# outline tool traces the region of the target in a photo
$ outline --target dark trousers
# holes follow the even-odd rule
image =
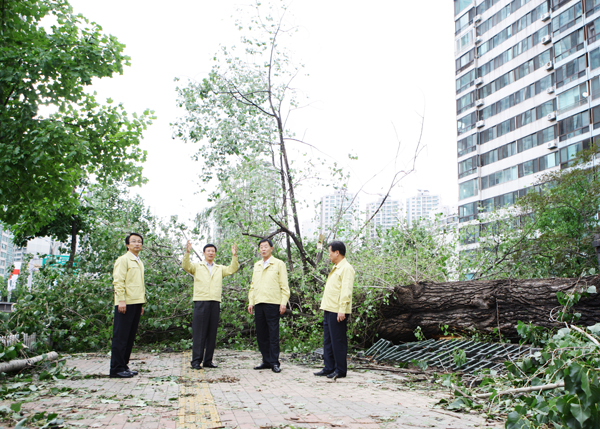
[[[193,332],[192,365],[212,362],[216,342],[217,330],[220,314],[220,302],[216,301],[194,301],[194,309],[192,327]]]
[[[130,357],[141,314],[142,304],[127,304],[125,314],[118,313],[118,306],[115,305],[115,310],[113,328],[113,334],[111,350],[110,374],[115,375],[120,372],[127,370]]]
[[[263,362],[271,366],[280,365],[279,358],[280,349],[279,340],[279,325],[280,315],[279,310],[280,304],[258,303],[254,307],[256,334],[258,346],[263,358]]]
[[[348,348],[347,335],[347,326],[348,316],[341,322],[337,322],[337,313],[324,311],[324,318],[323,322],[324,332],[324,361],[325,365],[324,370],[330,373],[336,371],[342,375],[346,375],[347,371],[347,352]]]

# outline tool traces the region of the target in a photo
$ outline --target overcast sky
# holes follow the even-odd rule
[[[289,120],[295,133],[343,165],[349,163],[348,154],[358,155],[358,159],[348,165],[352,172],[351,190],[365,189],[360,202],[365,203],[375,199],[391,180],[397,144],[401,142],[401,164],[410,161],[421,127],[421,114],[424,118],[422,144],[424,148],[417,160],[417,171],[392,192],[393,197],[404,199],[420,188],[441,194],[443,204],[456,205],[457,197],[453,3],[447,0],[427,2],[384,1],[366,2],[333,0],[327,1],[303,0],[289,3],[293,23],[300,28],[291,47],[294,62],[305,64],[307,76],[296,83],[312,103]],[[101,2],[85,0],[71,0],[74,10],[102,26],[104,31],[115,36],[124,44],[133,64],[120,76],[95,82],[94,87],[102,100],[109,97],[124,104],[128,112],[141,112],[148,107],[156,112],[157,120],[145,133],[142,146],[149,154],[143,173],[150,181],[142,188],[134,189],[159,216],[179,215],[183,221],[206,206],[205,196],[197,193],[197,177],[202,165],[189,159],[197,147],[173,139],[170,125],[181,113],[176,107],[175,78],[201,80],[211,70],[213,57],[221,45],[229,46],[239,42],[240,33],[234,24],[239,9],[251,3],[229,0],[172,0],[168,3],[151,0],[105,0]],[[309,199],[320,195],[303,195]],[[375,180],[369,179],[382,170]]]

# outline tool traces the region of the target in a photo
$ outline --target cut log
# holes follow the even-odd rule
[[[6,362],[0,363],[0,372],[12,372],[20,370],[34,365],[34,364],[43,360],[48,360],[50,361],[58,359],[58,353],[53,351],[52,352],[27,359],[16,359]]]
[[[566,326],[550,319],[550,313],[556,314],[561,308],[556,296],[557,291],[570,292],[577,288],[584,291],[593,284],[600,292],[600,277],[594,276],[578,279],[566,278],[511,280],[472,281],[441,283],[423,283],[396,287],[388,304],[381,307],[382,320],[378,330],[379,336],[395,343],[400,342],[415,341],[414,331],[419,326],[426,338],[438,338],[444,334],[441,327],[447,325],[450,332],[462,332],[475,331],[487,334],[494,334],[499,330],[504,338],[518,339],[516,328],[518,321],[548,328]],[[577,324],[587,326],[600,322],[600,294],[590,294],[589,298],[582,297],[574,310],[582,315]]]

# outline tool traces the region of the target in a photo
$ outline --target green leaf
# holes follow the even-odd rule
[[[591,411],[580,403],[574,403],[570,405],[570,409],[571,413],[580,424],[583,428],[585,423],[591,416]]]

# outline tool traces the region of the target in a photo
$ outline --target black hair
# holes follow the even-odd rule
[[[126,237],[125,241],[126,245],[129,245],[130,238],[131,236],[135,236],[139,237],[142,241],[142,245],[143,243],[143,239],[142,235],[138,233],[132,232]]]
[[[215,249],[215,254],[217,251],[217,247],[213,244],[209,244],[211,243],[207,244],[206,244],[203,249],[203,254],[206,250],[206,249],[211,247]]]
[[[329,247],[331,247],[332,252],[339,251],[340,255],[344,256],[345,257],[346,252],[346,248],[344,243],[340,241],[334,241],[329,244]]]
[[[265,239],[260,240],[258,244],[259,248],[262,243],[267,242],[272,249],[274,247],[272,241],[269,239],[265,238]]]

